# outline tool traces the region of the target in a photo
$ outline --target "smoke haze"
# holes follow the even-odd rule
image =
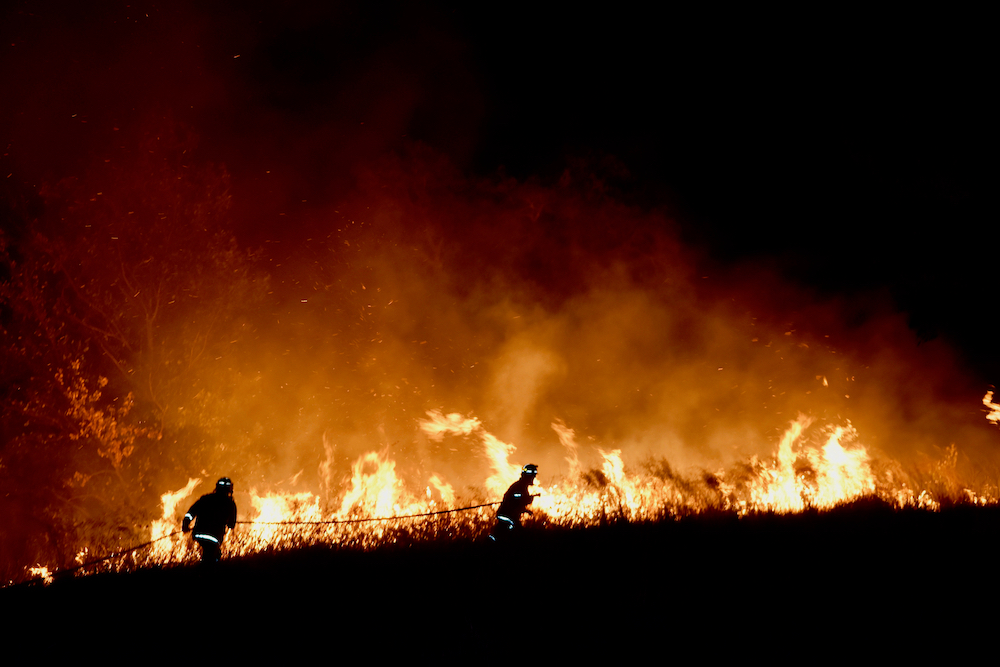
[[[497,34],[479,26],[480,14],[454,14],[445,3],[425,10],[343,3],[326,10],[135,5],[57,13],[26,2],[7,13],[2,76],[16,94],[4,96],[5,247],[11,283],[28,267],[67,284],[54,296],[25,273],[23,291],[5,293],[5,394],[20,407],[6,418],[0,469],[18,512],[42,502],[47,526],[64,487],[87,497],[114,460],[87,444],[60,448],[74,427],[23,426],[60,403],[47,399],[57,370],[78,358],[91,394],[99,376],[111,381],[93,404],[121,406],[134,395],[133,412],[101,414],[136,425],[134,449],[113,472],[136,488],[137,520],[157,516],[160,493],[227,473],[245,490],[343,493],[358,457],[374,451],[394,460],[406,486],[419,493],[434,474],[461,493],[479,487],[491,472],[476,438],[429,439],[417,426],[430,410],[476,416],[488,432],[517,448],[512,462],[540,464],[543,479],[571,472],[556,423],[575,430],[582,467],[599,465],[598,449],[621,449],[627,466],[662,457],[683,474],[699,475],[754,456],[771,456],[782,432],[802,413],[821,427],[851,423],[871,450],[912,470],[934,465],[954,443],[965,477],[995,476],[997,432],[983,417],[983,352],[954,346],[983,320],[945,337],[947,311],[932,308],[929,329],[901,306],[921,300],[869,266],[877,250],[835,261],[853,243],[891,250],[893,244],[856,235],[865,220],[833,228],[821,207],[770,220],[758,201],[697,209],[703,190],[658,177],[688,168],[709,177],[699,139],[713,123],[691,127],[698,109],[665,116],[660,132],[678,152],[646,156],[643,136],[609,142],[610,129],[597,128],[592,152],[575,119],[557,120],[563,108],[542,94],[538,76],[583,81],[563,40],[552,45],[522,93],[540,102],[516,123],[543,147],[534,160],[504,148],[503,115],[522,107],[499,100],[504,58],[483,55]],[[738,199],[767,180],[748,171],[712,185],[719,200]],[[93,520],[122,506],[111,485],[99,501],[76,501],[72,511]],[[985,258],[961,230],[944,236],[943,248],[966,248],[971,266]],[[26,439],[43,431],[44,452],[57,452],[50,466],[33,461]],[[50,342],[31,347],[17,337],[32,328],[51,331]],[[41,309],[21,316],[13,297],[31,292]],[[918,270],[887,253],[886,262],[905,277]],[[589,111],[592,120],[619,103],[604,100]],[[8,528],[5,541],[35,528]],[[677,83],[674,100],[696,92]],[[614,88],[603,78],[594,97]]]

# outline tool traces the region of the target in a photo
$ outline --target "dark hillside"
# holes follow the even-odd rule
[[[818,661],[833,653],[904,657],[945,648],[952,657],[988,642],[997,617],[994,565],[998,509],[955,507],[938,513],[900,512],[861,503],[826,513],[790,516],[704,517],[658,525],[611,525],[595,529],[535,533],[512,549],[499,550],[463,542],[360,553],[315,548],[225,562],[214,570],[182,568],[80,578],[41,588],[22,587],[3,591],[4,608],[21,610],[13,624],[45,629],[46,636],[108,642],[107,649],[158,652],[160,648],[221,651],[227,659],[243,656],[255,664],[270,655],[284,663],[322,650],[332,661],[362,654],[379,663],[392,657],[436,656],[445,661],[491,662],[520,654],[580,659],[587,665],[602,656],[643,657],[649,650],[697,655],[712,664],[727,656],[768,655],[777,662]],[[76,643],[59,641],[60,650]]]

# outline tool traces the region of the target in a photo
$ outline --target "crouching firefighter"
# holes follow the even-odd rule
[[[521,528],[521,514],[532,514],[528,507],[536,496],[529,493],[529,488],[534,482],[538,469],[535,464],[527,464],[522,468],[520,478],[511,485],[505,494],[496,515],[496,522],[489,537],[494,542],[501,542],[518,533]]]
[[[227,477],[222,477],[216,484],[214,493],[203,495],[193,504],[183,518],[182,529],[186,533],[192,530],[192,521],[194,521],[192,538],[202,547],[202,563],[215,563],[220,560],[223,541],[227,529],[233,529],[236,523],[237,509],[232,497],[233,493],[233,482]]]

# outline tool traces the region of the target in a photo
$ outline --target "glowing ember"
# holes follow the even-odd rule
[[[28,572],[31,578],[40,578],[47,585],[52,583],[53,579],[51,572],[47,566],[37,566],[28,568]]]

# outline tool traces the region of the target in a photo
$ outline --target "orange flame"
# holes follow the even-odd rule
[[[746,464],[713,473],[700,486],[680,476],[638,471],[627,466],[620,449],[595,448],[601,467],[585,472],[574,430],[558,420],[550,425],[567,454],[568,474],[544,485],[536,479],[533,523],[568,526],[594,525],[607,520],[649,521],[717,508],[743,515],[754,512],[795,513],[809,508],[826,509],[864,497],[877,497],[894,506],[937,510],[939,506],[928,490],[916,491],[892,473],[876,475],[872,456],[851,424],[813,428],[812,418],[798,416],[779,438],[773,460],[750,459]],[[226,540],[226,555],[231,556],[316,543],[339,543],[371,548],[410,532],[433,537],[443,531],[450,535],[475,535],[487,530],[492,520],[492,509],[420,521],[443,521],[429,529],[392,522],[391,518],[435,513],[463,502],[452,486],[437,473],[430,476],[423,494],[410,493],[396,471],[396,462],[384,454],[369,451],[354,462],[350,479],[337,502],[309,493],[250,493],[253,521]],[[519,476],[519,467],[508,461],[517,448],[491,435],[477,419],[431,411],[416,424],[421,432],[437,442],[449,437],[476,437],[493,472],[481,482],[489,498],[496,499]],[[179,503],[191,494],[200,480],[193,477],[183,488],[162,494],[163,518],[153,523],[151,537],[156,540],[177,531]],[[143,563],[183,562],[194,557],[188,539],[158,540]],[[996,504],[995,497],[963,488],[962,492],[973,504]],[[991,408],[990,421],[1000,420],[1000,407],[992,403],[992,391],[982,401]],[[952,445],[942,466],[954,466],[958,451]],[[30,568],[32,576],[50,577],[47,567]],[[324,439],[330,455],[319,467],[328,466],[333,450]],[[811,444],[821,435],[821,445]]]
[[[1000,425],[1000,404],[992,403],[993,391],[987,391],[983,399],[983,404],[991,411],[987,414],[986,418],[993,423]]]

